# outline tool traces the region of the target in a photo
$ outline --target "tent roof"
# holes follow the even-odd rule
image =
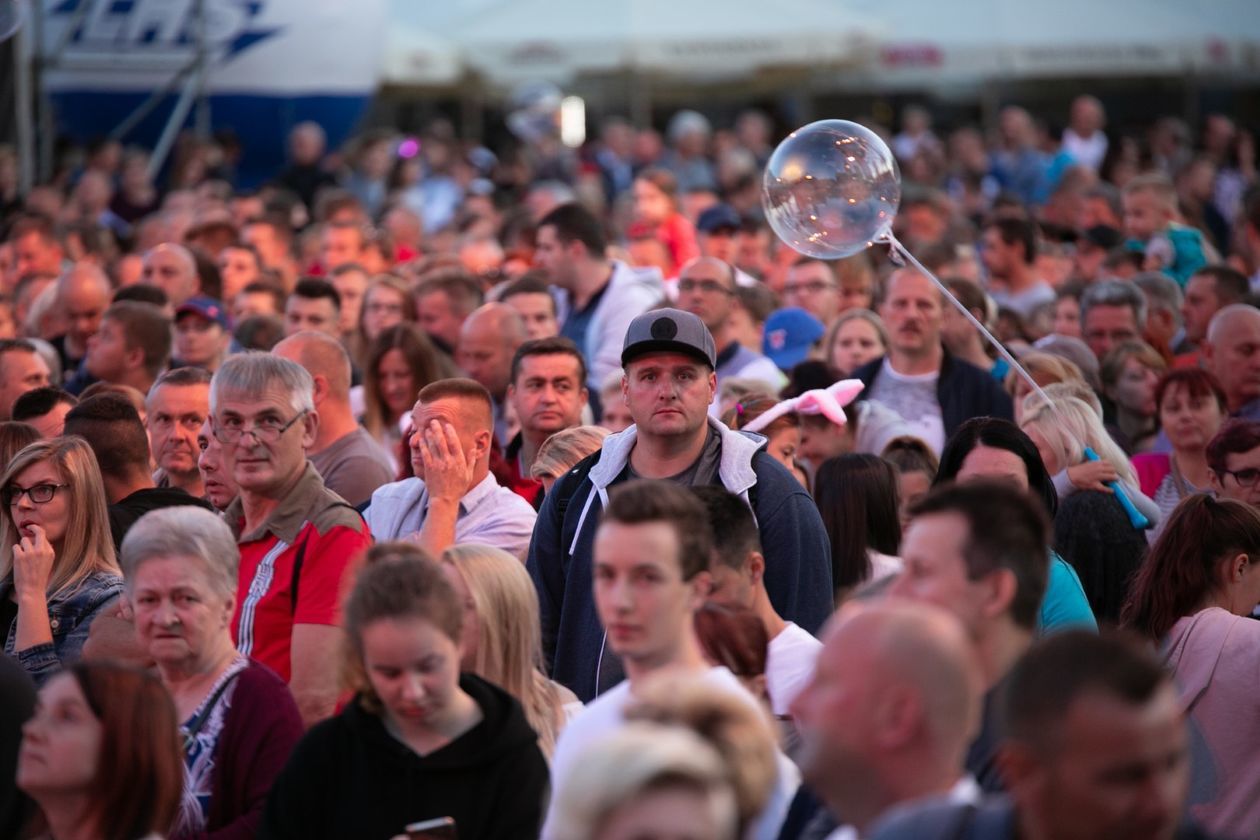
[[[838,63],[852,58],[854,43],[870,30],[841,4],[824,0],[775,0],[773,7],[760,0],[619,0],[592,5],[587,0],[505,0],[476,14],[450,31],[450,37],[464,49],[467,63],[499,81],[539,78],[561,81],[575,74],[630,69],[652,72],[735,78],[753,73],[760,67]]]

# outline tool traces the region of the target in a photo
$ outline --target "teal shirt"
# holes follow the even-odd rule
[[[1084,629],[1097,630],[1097,623],[1076,571],[1056,553],[1052,550],[1047,589],[1040,610],[1036,635],[1041,636],[1064,629]]]

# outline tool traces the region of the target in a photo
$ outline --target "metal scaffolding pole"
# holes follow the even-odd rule
[[[34,185],[37,165],[34,135],[33,115],[34,103],[32,78],[32,58],[31,31],[24,21],[19,21],[13,53],[14,67],[16,134],[19,163],[19,178],[18,193],[23,196],[27,195]],[[27,10],[20,13],[29,20],[33,12],[28,4]]]

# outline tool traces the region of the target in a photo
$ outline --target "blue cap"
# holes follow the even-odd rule
[[[738,212],[728,204],[720,203],[707,208],[697,217],[696,225],[697,232],[710,233],[723,229],[738,230],[742,224],[742,220]]]
[[[195,296],[188,299],[176,309],[175,318],[176,322],[184,314],[196,314],[219,325],[225,330],[230,329],[227,311],[221,302],[208,296]]]
[[[821,340],[825,332],[825,325],[804,309],[794,307],[776,310],[766,319],[763,336],[763,353],[783,371],[788,371],[807,358],[812,347]]]

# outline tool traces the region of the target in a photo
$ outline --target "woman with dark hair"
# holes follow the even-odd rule
[[[1238,419],[1225,422],[1216,435],[1209,441],[1205,454],[1207,462],[1212,472],[1212,484],[1220,497],[1237,500],[1255,507],[1260,507],[1260,422]]]
[[[1228,411],[1224,391],[1212,373],[1196,368],[1174,370],[1164,375],[1156,385],[1154,398],[1160,427],[1167,436],[1172,447],[1172,453],[1151,452],[1136,454],[1131,460],[1143,493],[1154,500],[1165,520],[1180,502],[1190,495],[1210,491],[1212,472],[1207,463],[1206,448],[1219,429]]]
[[[693,619],[696,634],[705,658],[714,666],[723,666],[736,676],[749,692],[763,702],[769,711],[770,704],[765,673],[770,640],[764,624],[752,609],[735,605],[722,605],[707,601],[696,612]]]
[[[372,437],[385,448],[397,465],[408,460],[403,449],[402,426],[415,404],[419,390],[443,376],[436,350],[424,332],[413,323],[402,323],[386,329],[378,335],[372,344],[365,366],[363,424]]]
[[[271,791],[259,836],[266,838],[353,838],[385,840],[404,833],[408,824],[451,817],[461,840],[537,837],[549,777],[547,763],[518,701],[503,689],[469,673],[460,674],[465,608],[440,566],[416,545],[386,542],[373,547],[344,606],[349,672],[358,693],[339,715],[315,725],[301,741]]]
[[[1260,598],[1260,511],[1236,501],[1198,494],[1189,496],[1176,509],[1136,575],[1122,614],[1124,624],[1162,646],[1196,735],[1192,742],[1195,798],[1189,809],[1194,819],[1215,836],[1255,837],[1260,821],[1260,756],[1254,748],[1260,740],[1260,701],[1255,690],[1255,674],[1260,671],[1260,624],[1248,618]]]
[[[1056,515],[1059,500],[1052,481],[1032,440],[1009,420],[983,417],[971,419],[963,424],[946,444],[933,486],[953,481],[1002,480],[1040,499],[1051,519]],[[1097,628],[1097,623],[1076,571],[1055,552],[1051,552],[1047,590],[1040,609],[1038,624],[1039,633],[1071,628]]]
[[[909,520],[908,509],[929,491],[939,468],[939,458],[922,439],[914,436],[900,436],[890,441],[881,454],[882,458],[893,466],[897,473],[900,509],[899,513],[903,530]]]
[[[151,835],[165,835],[172,825],[180,802],[183,771],[175,709],[159,679],[145,672],[107,663],[78,663],[49,680],[41,690],[34,717],[23,726],[23,740],[18,760],[17,785],[40,805],[51,840],[98,838],[102,840],[140,840]]]
[[[851,453],[827,460],[819,468],[815,483],[815,500],[830,541],[832,556],[832,576],[838,602],[854,588],[867,580],[877,580],[901,571],[901,560],[896,556],[901,538],[896,476],[892,466],[876,455]]]

